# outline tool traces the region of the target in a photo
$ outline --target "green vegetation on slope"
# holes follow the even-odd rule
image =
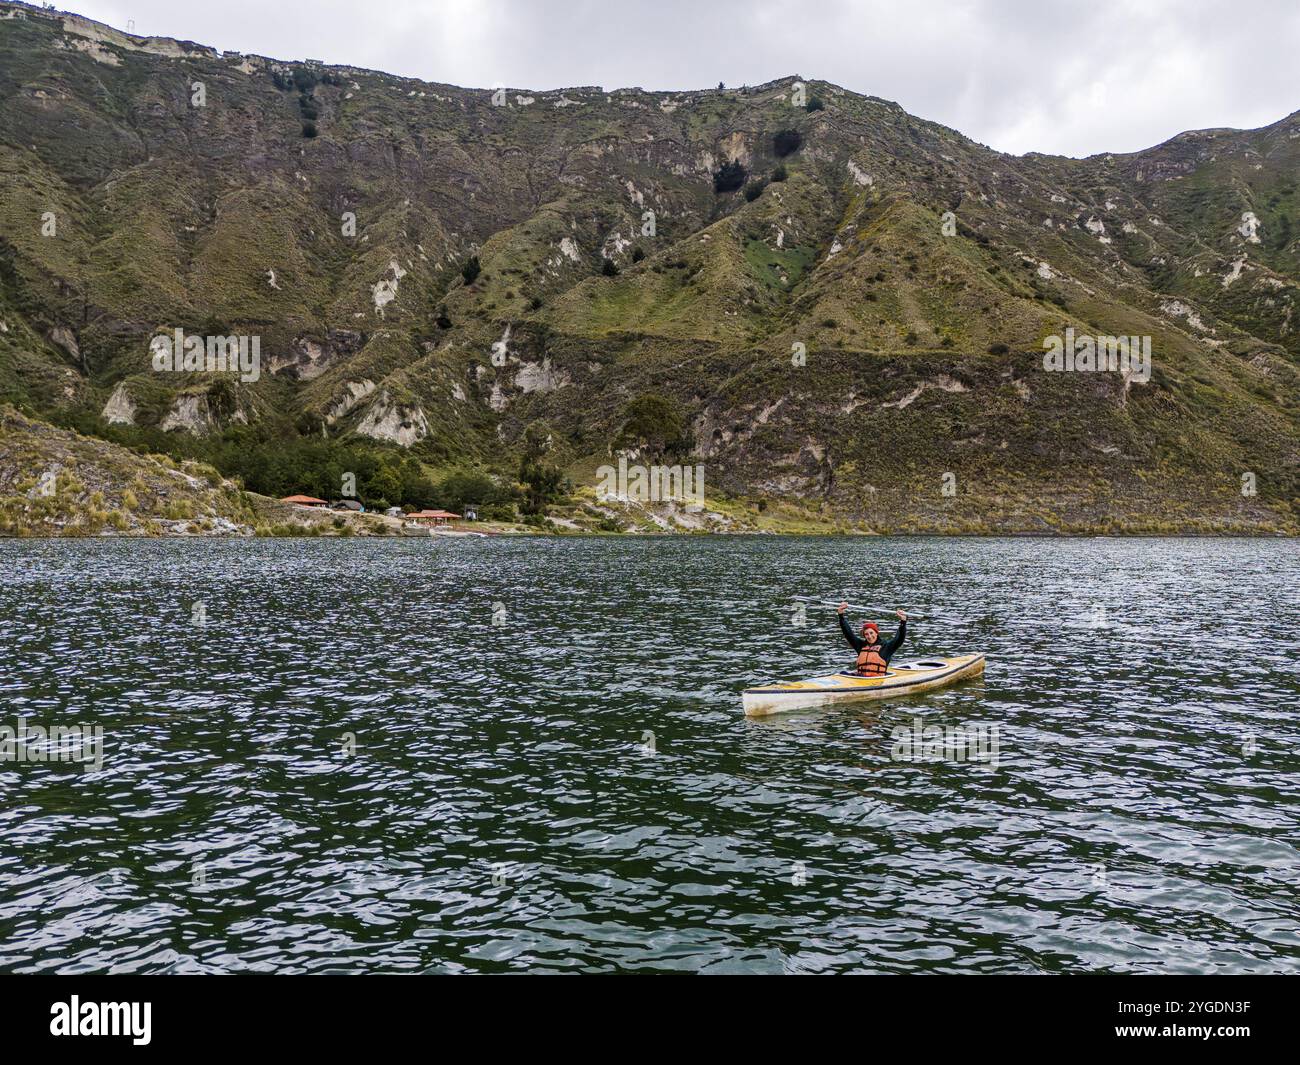
[[[1189,133],[1142,153],[1082,160],[1002,156],[885,101],[809,81],[807,109],[792,106],[793,78],[741,89],[653,93],[582,88],[504,95],[363,71],[227,55],[187,44],[165,55],[27,6],[0,3],[21,16],[0,20],[0,398],[81,433],[209,464],[259,493],[334,496],[346,471],[369,502],[451,506],[477,476],[481,502],[509,512],[577,509],[595,468],[631,447],[625,411],[639,396],[660,396],[683,424],[673,455],[700,463],[738,513],[784,500],[802,520],[873,529],[1294,529],[1300,492],[1300,201],[1300,117],[1259,130]],[[190,335],[257,336],[263,360],[258,380],[152,370],[149,339],[178,327]],[[1043,371],[1043,339],[1065,332],[1151,337],[1151,380]],[[552,444],[544,457],[530,454],[529,429],[544,424]],[[936,491],[952,475],[957,494]]]

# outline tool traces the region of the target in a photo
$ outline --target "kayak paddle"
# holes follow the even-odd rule
[[[848,608],[858,612],[883,616],[892,616],[895,611],[891,609],[879,609],[852,603],[847,603]],[[840,601],[822,600],[804,596],[793,596],[794,600],[816,605],[838,607]],[[906,611],[909,620],[927,620],[928,616]]]

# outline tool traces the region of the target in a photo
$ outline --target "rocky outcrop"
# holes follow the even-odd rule
[[[78,341],[72,330],[65,326],[56,326],[50,332],[50,340],[64,351],[73,359],[79,363],[83,360]]]
[[[302,336],[294,339],[287,352],[271,355],[267,360],[267,367],[271,373],[286,373],[301,381],[310,381],[320,376],[338,362],[347,359],[360,350],[364,339],[361,333],[347,330],[330,330],[323,340]]]
[[[171,409],[160,423],[159,428],[164,431],[183,430],[197,436],[205,435],[212,430],[214,424],[206,393],[184,394],[176,397]]]
[[[375,311],[381,318],[385,316],[385,307],[395,299],[397,295],[399,282],[406,276],[407,271],[401,267],[396,258],[389,261],[386,275],[373,285],[372,294]]]
[[[328,424],[332,424],[349,413],[361,402],[375,391],[377,385],[372,381],[367,379],[359,382],[346,382],[344,395],[336,401],[329,409],[326,419]]]
[[[515,386],[525,393],[535,392],[546,393],[552,392],[571,383],[571,377],[566,371],[553,368],[549,358],[545,358],[539,363],[523,363],[516,372],[514,380]]]
[[[121,424],[134,425],[136,408],[127,390],[126,383],[120,382],[105,405],[101,413],[105,420],[112,424]]]
[[[408,447],[426,438],[430,434],[426,416],[418,404],[408,405],[394,402],[387,391],[382,390],[367,410],[355,430],[360,434],[374,439]]]

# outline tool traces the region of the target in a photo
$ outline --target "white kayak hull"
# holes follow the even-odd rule
[[[847,671],[795,682],[776,683],[746,690],[741,694],[745,716],[760,717],[795,710],[841,705],[867,700],[905,696],[945,686],[982,675],[986,660],[983,653],[953,657],[932,657],[891,666],[884,677],[863,677]]]

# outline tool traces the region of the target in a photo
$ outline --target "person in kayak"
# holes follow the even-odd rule
[[[857,653],[856,672],[864,676],[885,676],[890,659],[905,640],[907,615],[904,611],[896,611],[900,623],[896,634],[885,644],[881,645],[879,627],[875,621],[863,622],[859,635],[855,635],[845,615],[848,604],[842,601],[837,608],[841,629],[846,639]]]

